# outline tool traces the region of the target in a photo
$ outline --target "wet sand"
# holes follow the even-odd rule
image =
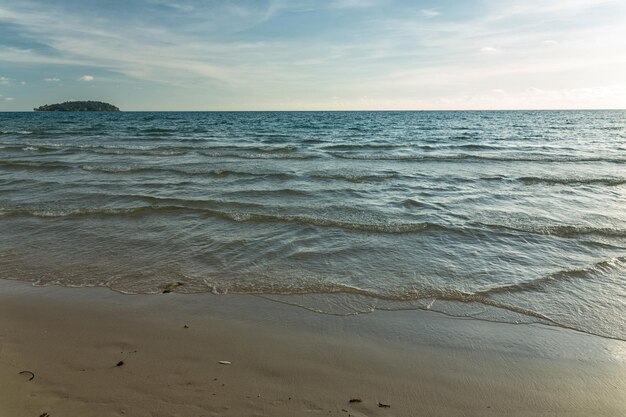
[[[22,417],[115,416],[582,416],[626,416],[626,343],[542,325],[514,325],[453,318],[430,312],[416,311],[379,312],[347,317],[323,315],[253,296],[204,294],[123,295],[106,289],[88,288],[33,287],[26,283],[0,280],[0,416]]]

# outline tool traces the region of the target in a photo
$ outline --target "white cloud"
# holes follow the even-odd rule
[[[492,89],[491,91],[496,94],[506,94],[506,91],[502,89]]]
[[[153,4],[158,6],[165,7],[179,11],[185,12],[186,13],[190,13],[196,10],[196,9],[193,5],[176,2],[169,0],[164,1],[162,0],[147,0],[148,4]]]
[[[27,84],[27,82],[25,81],[20,81],[20,85],[22,85],[22,86]]]
[[[432,18],[440,15],[440,12],[435,9],[423,9],[420,11],[423,16],[430,18]]]
[[[1,76],[0,77],[0,84],[6,85],[10,83],[11,79],[7,77]]]
[[[495,53],[499,51],[497,48],[490,46],[487,46],[480,48],[480,52],[485,53]]]
[[[541,43],[544,45],[549,46],[553,46],[558,45],[558,42],[554,40],[545,40]]]
[[[82,81],[89,82],[94,80],[94,77],[91,75],[83,75],[77,80]]]
[[[5,101],[12,101],[15,99],[12,97],[7,97],[6,96]]]
[[[54,77],[50,77],[52,78],[45,78],[44,81],[49,82],[59,82],[61,81],[60,78]]]
[[[563,18],[568,14],[584,12],[595,7],[610,4],[618,4],[621,0],[553,0],[549,1],[541,0],[527,0],[523,1],[515,0],[485,0],[488,4],[490,3],[495,12],[491,14],[490,19],[498,19],[519,16],[529,16],[533,17],[552,16],[556,16]]]

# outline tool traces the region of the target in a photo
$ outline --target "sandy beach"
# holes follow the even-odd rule
[[[515,325],[456,319],[435,313],[415,311],[383,312],[345,317],[322,315],[252,296],[197,294],[175,294],[127,296],[104,289],[86,288],[34,287],[22,282],[0,281],[0,415],[13,417],[48,416],[329,416],[620,416],[626,414],[626,345],[622,342],[539,325]]]

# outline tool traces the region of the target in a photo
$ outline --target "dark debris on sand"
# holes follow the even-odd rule
[[[34,379],[35,378],[35,374],[33,372],[29,371],[22,371],[18,373],[21,375],[29,375],[29,377],[28,381],[30,381]]]

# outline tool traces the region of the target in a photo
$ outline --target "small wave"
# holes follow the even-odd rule
[[[212,285],[212,292],[218,294],[229,293],[254,294],[270,300],[303,308],[317,313],[343,316],[365,314],[378,311],[419,310],[432,311],[454,317],[468,318],[518,324],[520,320],[501,316],[490,318],[482,318],[468,311],[467,314],[451,311],[448,303],[459,303],[481,305],[512,313],[516,315],[528,317],[532,321],[520,321],[523,323],[537,323],[559,327],[588,334],[618,340],[624,340],[618,336],[584,326],[578,326],[566,323],[542,313],[525,307],[493,299],[479,293],[469,293],[457,290],[449,290],[427,289],[399,294],[381,294],[377,292],[339,284],[331,284],[312,288],[305,288],[298,290],[286,287],[283,291],[280,287],[260,288],[256,286],[233,286],[228,288]],[[365,300],[372,300],[366,303],[358,302],[356,308],[350,305],[347,309],[338,312],[334,309],[328,310],[325,305],[318,306],[302,303],[300,298],[277,298],[271,296],[320,295],[345,295],[351,297],[361,297]],[[397,302],[410,303],[405,306],[396,304]],[[438,308],[432,308],[436,301]],[[387,306],[386,302],[392,302],[391,306]],[[207,287],[211,284],[206,281]]]
[[[74,132],[51,130],[18,130],[16,131],[0,131],[0,136],[26,137],[33,138],[46,138],[55,137],[70,136],[78,132]]]
[[[471,293],[450,289],[436,289],[426,288],[398,293],[391,293],[387,294],[344,284],[328,282],[317,282],[313,284],[294,285],[272,284],[260,284],[256,282],[215,282],[209,279],[204,279],[204,283],[209,291],[215,294],[252,294],[267,297],[271,300],[305,308],[323,314],[338,314],[321,308],[311,308],[289,300],[277,300],[270,297],[274,295],[289,296],[300,295],[342,295],[362,297],[375,301],[366,311],[355,311],[338,315],[353,315],[372,312],[378,310],[385,310],[384,306],[379,305],[376,301],[395,302],[412,302],[426,300],[430,301],[426,306],[416,308],[430,310],[433,301],[472,303],[489,306],[519,314],[536,319],[548,324],[569,328],[538,312],[525,308],[490,299],[480,294]],[[272,282],[272,280],[265,280],[265,282]]]
[[[561,178],[539,177],[522,177],[518,180],[529,185],[537,184],[554,185],[594,185],[617,186],[626,184],[626,179],[622,178]]]
[[[285,188],[281,189],[263,190],[241,190],[225,192],[222,195],[231,196],[254,197],[271,197],[271,198],[279,196],[288,197],[308,197],[312,195],[312,193],[307,191]]]
[[[0,217],[29,217],[52,218],[62,218],[83,217],[92,216],[96,217],[121,216],[139,216],[156,212],[169,212],[194,211],[196,210],[178,206],[142,206],[144,207],[122,208],[96,208],[56,209],[52,208],[32,209],[22,209],[0,210]]]
[[[593,275],[610,273],[616,271],[622,271],[626,269],[626,256],[622,257],[616,257],[606,260],[600,261],[588,267],[575,269],[566,269],[558,271],[537,279],[508,285],[500,286],[474,293],[479,296],[489,296],[497,294],[544,290],[545,286],[555,282],[566,281],[574,279],[586,278]]]
[[[588,235],[594,235],[610,237],[626,237],[626,230],[614,228],[598,227],[578,225],[542,225],[521,227],[509,225],[495,224],[477,222],[469,225],[471,226],[484,227],[490,229],[507,230],[517,232],[536,234],[543,235],[548,235],[565,238],[570,238]]]
[[[97,123],[87,127],[85,127],[79,130],[74,131],[68,130],[67,133],[83,133],[102,132],[106,132],[107,130],[106,131],[107,126],[105,124],[101,123]]]
[[[263,208],[263,206],[249,203],[197,200],[165,199],[149,197],[132,196],[135,198],[150,202],[158,203],[146,206],[123,208],[87,208],[65,209],[38,208],[34,209],[16,209],[0,210],[0,216],[9,217],[73,217],[96,216],[141,216],[160,213],[187,212],[239,222],[286,223],[343,229],[358,232],[392,234],[402,234],[435,231],[446,231],[455,230],[439,224],[427,222],[402,223],[398,222],[362,223],[329,218],[300,215],[278,214],[248,211],[252,208]],[[214,208],[216,206],[231,206],[230,210]],[[243,207],[246,211],[236,210]]]
[[[406,147],[408,145],[402,144],[365,144],[355,143],[353,144],[331,144],[320,147],[320,149],[335,151],[340,151],[359,150],[370,149],[380,151]]]
[[[35,152],[39,153],[48,152],[57,152],[63,149],[58,146],[51,146],[38,144],[26,143],[0,143],[0,148],[6,151],[16,151]]]
[[[604,274],[616,271],[621,271],[626,270],[626,256],[622,256],[620,257],[614,257],[607,260],[600,261],[587,268],[575,269],[567,269],[557,272],[552,275],[553,279],[558,279],[578,277],[584,277],[590,274]]]
[[[82,147],[80,148],[66,148],[67,151],[74,151],[91,153],[103,155],[118,155],[122,156],[126,155],[139,156],[155,156],[160,157],[183,156],[192,151],[192,150],[181,147],[171,148],[147,148],[143,149],[141,148],[119,147]]]
[[[452,140],[463,140],[463,141],[471,139],[475,139],[478,137],[478,133],[474,132],[466,132],[468,133],[463,133],[451,137]]]
[[[407,199],[403,201],[401,205],[404,207],[409,208],[420,208],[426,206],[426,204],[420,202],[413,199]]]
[[[390,234],[403,234],[433,231],[450,230],[448,228],[440,224],[425,222],[403,223],[397,222],[365,223],[361,223],[328,218],[298,215],[237,212],[206,210],[205,213],[239,222],[267,222],[290,223],[342,229],[360,232]]]
[[[515,162],[537,162],[541,163],[556,162],[564,163],[587,162],[600,162],[621,164],[626,162],[626,158],[579,157],[569,156],[556,157],[550,156],[538,156],[534,157],[522,156],[479,155],[477,154],[423,154],[393,155],[356,154],[347,152],[329,152],[329,155],[339,159],[370,160],[379,160],[384,161],[389,160],[394,161],[446,161],[465,160],[469,161],[474,160],[480,161],[485,160],[492,161]]]
[[[198,151],[199,154],[212,158],[226,158],[249,159],[266,159],[299,160],[306,160],[319,158],[318,156],[310,154],[299,154],[301,155],[290,153],[276,153],[258,152],[254,153],[244,152],[228,152]]]
[[[283,134],[275,132],[270,133],[254,132],[248,135],[255,138],[259,138],[268,141],[276,140],[280,142],[293,138],[293,136],[289,134]]]
[[[134,172],[139,173],[143,172],[148,173],[155,172],[153,173],[163,172],[167,172],[170,170],[163,170],[154,168],[146,167],[120,166],[105,166],[85,165],[80,166],[81,170],[89,171],[105,173],[132,173]]]
[[[488,176],[478,177],[477,179],[464,177],[454,178],[454,181],[459,182],[472,182],[477,180],[486,181],[520,182],[526,185],[563,185],[567,186],[586,185],[618,186],[626,184],[626,178],[604,177],[606,178],[568,178],[546,177],[536,177],[532,176],[522,177],[512,177],[501,175],[496,175],[492,176]]]
[[[474,150],[478,151],[493,150],[511,150],[511,147],[506,147],[493,145],[472,143],[465,143],[461,144],[455,143],[443,143],[433,140],[432,144],[416,143],[408,143],[395,145],[391,145],[388,149],[395,149],[402,148],[414,150],[437,151],[464,150]],[[336,150],[343,150],[348,151],[352,150],[357,151],[368,148],[355,144],[354,146],[343,149],[333,149]],[[379,151],[380,149],[372,148]]]
[[[207,213],[212,213],[211,208],[218,207],[227,207],[231,209],[261,209],[266,207],[260,204],[225,200],[190,199],[158,197],[148,195],[126,194],[114,194],[106,197],[113,198],[120,201],[130,201],[134,202],[139,201],[151,204],[147,207],[137,207],[140,214],[142,210],[153,208],[157,211],[161,209],[168,210],[174,208],[182,210],[189,210],[194,211],[206,209]],[[122,209],[122,214],[130,209]]]
[[[98,172],[110,174],[133,174],[137,173],[154,174],[168,174],[192,176],[203,176],[220,178],[223,177],[255,177],[285,179],[283,180],[294,178],[293,174],[278,172],[251,172],[234,170],[222,169],[205,170],[189,168],[190,169],[165,167],[127,166],[110,166],[88,165],[82,165],[81,169],[88,171]]]
[[[243,151],[247,153],[256,153],[279,154],[288,154],[296,152],[298,149],[298,147],[289,145],[290,146],[245,146],[227,147],[221,150],[232,151]],[[218,147],[214,149],[219,149]]]
[[[368,174],[359,174],[337,173],[329,174],[323,173],[315,174],[311,175],[312,178],[326,180],[340,180],[352,182],[384,181],[389,179],[400,178],[402,177],[397,173],[393,172],[394,173]]]
[[[71,166],[65,164],[59,163],[33,162],[27,161],[22,161],[4,160],[0,162],[0,167],[5,169],[20,170],[48,170],[46,171],[55,170],[68,170],[72,168]]]
[[[129,145],[97,145],[69,143],[40,143],[25,142],[21,143],[2,143],[7,150],[15,150],[45,152],[59,152],[71,154],[76,153],[90,153],[100,155],[121,155],[154,156],[162,156],[183,155],[195,150],[195,148],[190,146],[161,146]]]
[[[14,135],[20,135],[25,136],[34,134],[36,132],[32,131],[21,130],[19,131],[0,131],[0,136],[5,136],[5,135],[9,136]]]
[[[161,128],[148,128],[146,129],[142,129],[138,131],[138,133],[143,134],[154,135],[165,136],[169,136],[177,132],[177,130],[175,129]]]

